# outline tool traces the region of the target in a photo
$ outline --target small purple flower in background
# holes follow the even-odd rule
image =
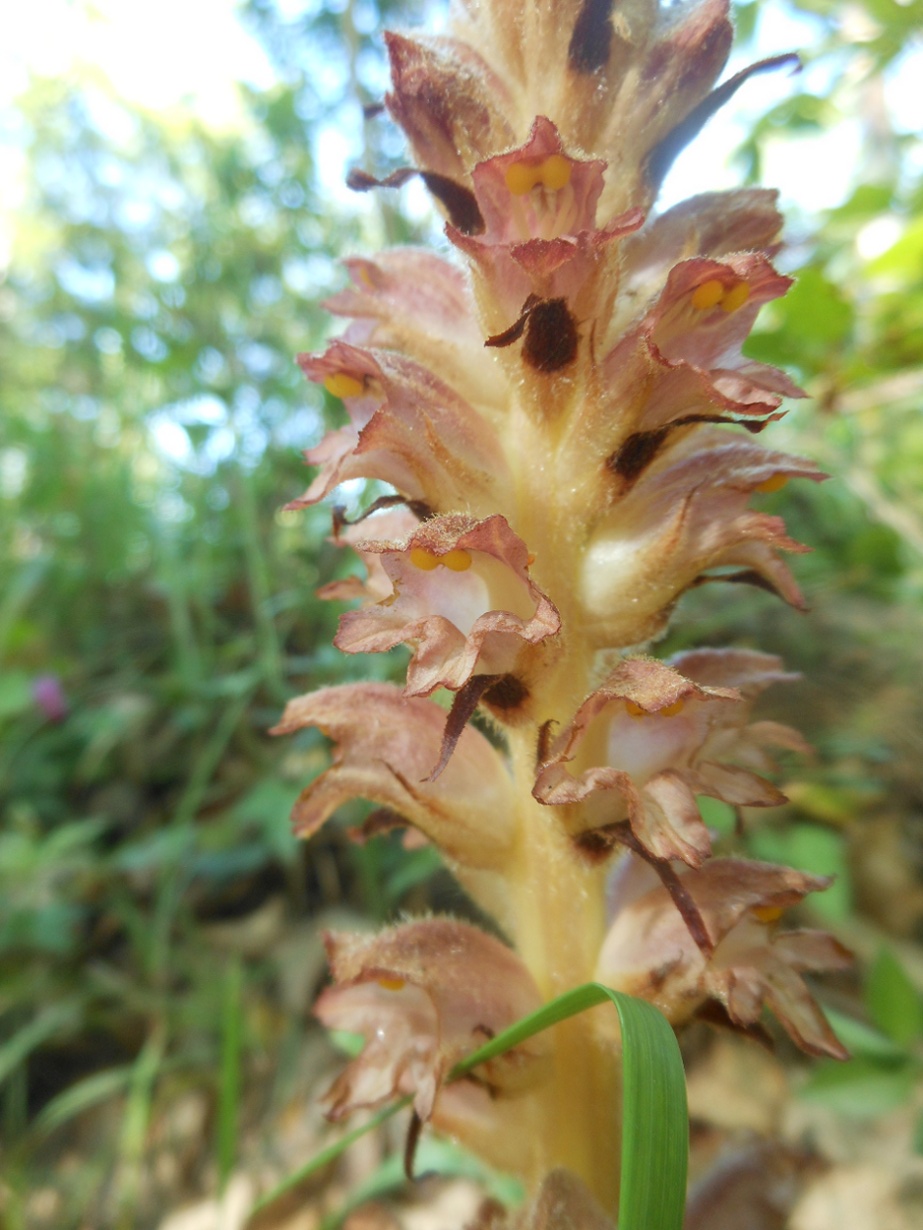
[[[68,715],[70,707],[59,677],[54,674],[45,674],[35,678],[32,685],[32,696],[34,702],[49,722],[61,723]]]

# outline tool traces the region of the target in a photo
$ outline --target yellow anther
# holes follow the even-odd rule
[[[506,186],[512,195],[525,195],[539,184],[552,191],[561,190],[570,183],[572,170],[570,161],[562,154],[552,154],[540,164],[532,164],[525,162],[516,162],[509,165],[505,173]]]
[[[378,985],[384,989],[390,991],[400,991],[406,986],[406,980],[398,977],[381,977],[377,979]]]
[[[711,279],[697,286],[691,295],[691,303],[693,308],[700,311],[710,309],[721,303],[725,295],[724,285],[718,279]]]
[[[571,164],[566,157],[560,154],[552,154],[537,169],[538,177],[545,188],[555,191],[562,189],[570,183],[571,177]]]
[[[720,302],[721,310],[727,313],[732,313],[744,305],[750,296],[750,286],[745,282],[741,282],[725,292]]]
[[[430,552],[420,547],[415,547],[411,549],[409,556],[410,563],[415,567],[423,571],[431,571],[437,568],[440,562],[439,558]]]
[[[443,564],[449,569],[456,572],[461,572],[465,571],[471,567],[472,561],[470,554],[466,550],[457,548],[439,557],[438,562]]]
[[[752,909],[753,916],[760,922],[768,925],[774,923],[781,917],[783,910],[781,907],[771,906],[757,906]]]
[[[324,387],[332,396],[342,399],[359,395],[365,390],[362,381],[344,372],[337,372],[329,374],[324,380]]]
[[[507,167],[505,174],[506,185],[511,194],[519,196],[527,194],[539,180],[538,168],[527,163],[521,162],[516,162]]]
[[[758,485],[755,489],[756,492],[763,493],[771,493],[781,489],[788,483],[788,476],[781,474],[776,474]]]
[[[626,710],[631,717],[648,717],[652,716],[665,717],[671,717],[677,715],[684,707],[685,701],[681,698],[676,701],[658,710],[649,710],[630,700],[625,701]]]

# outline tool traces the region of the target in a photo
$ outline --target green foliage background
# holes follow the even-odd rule
[[[392,2],[306,7],[302,17],[283,16],[272,0],[249,0],[243,12],[278,73],[270,89],[243,87],[240,131],[216,134],[190,113],[146,114],[123,103],[98,71],[62,81],[33,79],[9,120],[27,156],[27,195],[0,288],[0,1061],[4,1226],[39,1225],[29,1195],[48,1182],[63,1195],[48,1225],[140,1226],[157,1224],[149,1159],[156,1116],[188,1091],[205,1092],[211,1112],[189,1187],[209,1191],[239,1163],[243,1124],[267,1121],[285,1103],[307,1023],[285,998],[284,942],[306,917],[345,903],[385,918],[406,903],[433,866],[426,852],[407,865],[392,847],[356,849],[334,827],[306,853],[290,837],[287,816],[295,795],[325,761],[319,737],[275,745],[265,734],[287,697],[326,682],[389,670],[388,662],[345,659],[330,648],[337,613],[313,595],[345,563],[327,542],[329,511],[281,512],[307,482],[299,454],[338,412],[304,384],[292,356],[319,346],[330,327],[318,302],[341,281],[335,255],[414,239],[414,229],[388,201],[334,210],[321,190],[315,134],[323,121],[363,128],[365,164],[382,169],[401,160],[401,142],[380,120],[363,123],[357,105],[381,94],[380,26],[399,17]],[[858,119],[854,191],[825,216],[792,215],[787,266],[799,268],[797,288],[763,319],[751,353],[790,370],[816,399],[774,430],[774,443],[816,457],[837,478],[820,488],[766,497],[817,552],[795,564],[815,611],[806,619],[772,607],[766,596],[726,595],[707,585],[687,602],[674,644],[743,642],[779,651],[807,677],[794,695],[774,701],[819,747],[815,764],[790,768],[793,807],[751,835],[753,853],[841,875],[825,911],[876,958],[864,1000],[872,1024],[893,1040],[910,1083],[919,1073],[919,946],[923,938],[921,624],[923,581],[923,170],[910,133],[894,131],[881,85],[890,65],[918,41],[923,3],[863,0],[848,11],[829,0],[805,0],[817,36],[805,56],[828,68],[823,96],[799,87],[757,123],[738,155],[741,176],[759,182],[764,149]],[[101,1136],[76,1172],[62,1170],[74,1127],[91,1114]],[[67,717],[51,721],[34,699],[35,681],[51,674],[64,688]],[[867,258],[856,238],[885,222],[890,242]],[[323,59],[342,85],[320,94],[313,69]],[[757,3],[738,8],[745,38],[760,22]],[[842,1101],[845,1082],[821,1076]]]

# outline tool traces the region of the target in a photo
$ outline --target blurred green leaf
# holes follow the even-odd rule
[[[869,1059],[887,1065],[902,1064],[907,1057],[906,1049],[898,1045],[887,1036],[859,1021],[827,1006],[824,1011],[837,1035],[852,1055]]]
[[[0,721],[8,717],[16,716],[33,707],[31,680],[25,671],[9,670],[0,674]]]
[[[80,1021],[80,999],[73,998],[55,1004],[50,1004],[37,1013],[29,1022],[14,1031],[0,1046],[0,1085],[9,1078],[10,1074],[24,1062],[33,1051],[52,1038],[67,1033]]]
[[[749,848],[756,857],[769,861],[790,865],[815,875],[834,876],[834,881],[824,892],[810,895],[809,902],[811,910],[832,923],[848,919],[853,909],[850,871],[846,855],[846,846],[842,833],[818,825],[804,824],[793,824],[786,828],[754,830],[747,838]]]
[[[923,1037],[923,999],[892,951],[883,947],[867,971],[865,983],[865,1000],[873,1021],[886,1035],[903,1047]]]
[[[835,1112],[857,1118],[872,1118],[892,1110],[906,1103],[919,1085],[920,1070],[909,1063],[888,1068],[870,1059],[858,1058],[844,1063],[821,1064],[813,1070],[800,1090],[801,1096],[821,1104]]]

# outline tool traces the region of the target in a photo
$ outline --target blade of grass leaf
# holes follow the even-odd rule
[[[45,1008],[0,1046],[0,1084],[27,1059],[30,1053],[56,1034],[78,1026],[80,1019],[80,1005],[77,999],[69,999]]]
[[[619,1014],[623,1044],[623,1131],[619,1230],[680,1230],[683,1221],[688,1155],[688,1124],[684,1072],[678,1044],[670,1024],[653,1005],[591,982],[562,995],[491,1040],[453,1067],[450,1079],[455,1079],[561,1020],[610,1000]]]
[[[39,1137],[50,1133],[60,1126],[92,1107],[123,1093],[132,1081],[133,1065],[125,1065],[98,1072],[69,1086],[44,1107],[33,1123],[32,1130]]]
[[[454,1066],[448,1080],[460,1079],[476,1067],[564,1020],[610,1000],[619,1014],[623,1043],[623,1119],[626,1127],[622,1144],[619,1230],[681,1230],[685,1200],[688,1153],[688,1122],[684,1073],[680,1051],[672,1028],[659,1011],[648,1003],[590,982],[560,996],[491,1039]],[[410,1103],[408,1097],[375,1115],[369,1122],[327,1148],[265,1196],[253,1209],[256,1213],[337,1156],[358,1139]]]
[[[300,1168],[293,1172],[272,1189],[254,1205],[251,1211],[251,1217],[262,1211],[302,1182],[337,1158],[354,1143],[408,1106],[413,1099],[405,1097],[379,1111],[361,1126],[348,1133],[322,1150]]]
[[[240,1064],[242,1044],[242,999],[243,975],[240,959],[235,959],[229,965],[225,981],[222,1023],[221,1056],[217,1133],[217,1144],[219,1179],[219,1190],[223,1192],[237,1156],[237,1134],[240,1094]]]

